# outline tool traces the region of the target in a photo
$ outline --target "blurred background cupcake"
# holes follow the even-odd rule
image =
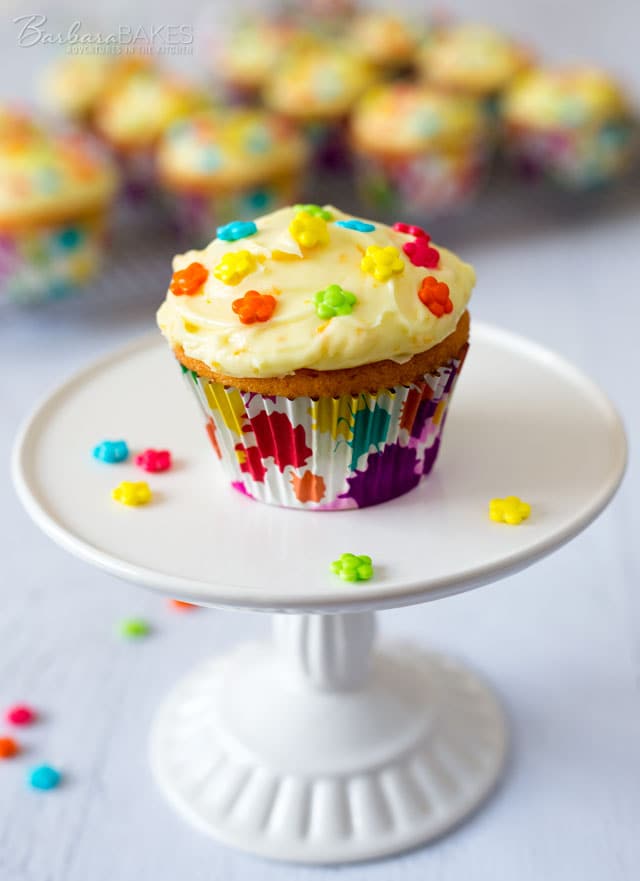
[[[163,132],[174,122],[204,107],[210,102],[202,90],[173,73],[143,60],[129,68],[120,71],[100,101],[95,114],[95,129],[111,148],[121,167],[126,195],[135,203],[150,195],[153,188],[156,146]]]
[[[271,73],[281,56],[291,44],[297,32],[295,25],[284,20],[253,15],[238,22],[231,30],[216,56],[215,73],[223,84],[228,99],[252,103],[258,101]]]
[[[217,226],[235,220],[243,220],[299,200],[308,150],[304,138],[291,123],[265,110],[254,108],[236,109],[203,112],[173,125],[161,140],[158,153],[158,171],[160,182],[180,229],[198,243],[206,243],[211,239]]]
[[[112,77],[114,70],[114,56],[91,54],[69,55],[60,56],[50,67],[45,69],[40,89],[46,108],[53,113],[80,125],[90,125],[94,112]]]
[[[312,144],[314,157],[320,165],[334,168],[346,165],[348,161],[346,133],[349,116],[355,102],[373,81],[373,71],[363,58],[336,42],[308,38],[297,42],[278,65],[266,87],[264,95],[267,106],[301,127]]]
[[[354,51],[359,52],[380,75],[390,77],[407,74],[413,71],[419,44],[422,36],[420,28],[414,23],[390,12],[371,10],[356,16],[349,30],[349,39]]]
[[[49,133],[27,117],[4,109],[0,114],[0,299],[29,303],[62,296],[92,278],[98,269],[104,248],[107,216],[116,187],[116,175],[111,163],[88,137],[75,133]]]
[[[536,69],[521,77],[506,94],[502,107],[506,151],[521,174],[532,179],[544,175],[561,185],[573,189],[588,189],[602,185],[622,175],[629,169],[638,150],[637,125],[626,97],[619,85],[605,72],[592,68]]]
[[[475,194],[485,177],[491,150],[486,113],[478,100],[471,97],[446,93],[426,85],[398,82],[374,88],[364,96],[355,108],[351,128],[351,140],[356,157],[356,171],[360,196],[370,209],[380,214],[410,216],[415,219],[451,212],[462,205]]]
[[[488,26],[476,24],[459,24],[441,27],[423,47],[420,53],[420,70],[425,81],[448,91],[475,97],[484,101],[488,110],[495,111],[500,95],[530,63],[530,53],[518,43]]]

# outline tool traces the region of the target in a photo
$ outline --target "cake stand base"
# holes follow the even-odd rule
[[[487,686],[465,667],[445,657],[403,647],[371,655],[374,626],[372,613],[335,615],[276,615],[275,643],[250,643],[194,672],[173,691],[159,712],[152,734],[152,764],[157,781],[173,805],[202,830],[225,843],[261,856],[307,863],[340,863],[381,857],[419,845],[445,833],[474,811],[495,787],[505,763],[507,734],[503,711]]]

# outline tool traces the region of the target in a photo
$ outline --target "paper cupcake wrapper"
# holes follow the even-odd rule
[[[470,143],[466,149],[436,152],[413,157],[393,158],[358,155],[356,162],[356,173],[359,190],[363,200],[375,211],[401,211],[403,215],[416,217],[435,216],[452,212],[467,203],[477,192],[487,177],[491,151],[488,144]]]
[[[71,222],[36,225],[11,232],[3,231],[0,235],[0,301],[7,300],[24,304],[36,303],[61,297],[73,291],[93,277],[98,270],[104,250],[106,226],[106,215],[96,215]]]
[[[217,226],[236,220],[250,220],[259,215],[269,212],[296,202],[301,191],[301,173],[288,173],[253,186],[224,193],[216,194],[192,192],[182,193],[173,191],[165,193],[165,202],[175,221],[178,233],[188,239],[191,246],[200,243],[204,246],[210,242]]]
[[[467,348],[457,357],[416,383],[378,392],[319,399],[266,396],[225,387],[184,368],[183,372],[203,411],[210,441],[234,489],[252,498],[273,505],[310,510],[338,510],[370,506],[395,498],[414,488],[431,470],[438,454],[448,406]]]
[[[506,153],[523,177],[531,179],[547,177],[565,186],[575,189],[587,189],[598,186],[623,175],[628,169],[638,151],[638,127],[631,121],[623,120],[605,124],[595,129],[559,129],[552,131],[543,131],[523,126],[509,126],[506,132]]]

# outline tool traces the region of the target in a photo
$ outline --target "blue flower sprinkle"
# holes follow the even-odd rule
[[[115,464],[125,461],[129,455],[129,451],[127,443],[123,440],[114,441],[106,440],[98,444],[92,451],[93,457],[100,461],[110,464]]]
[[[336,221],[336,225],[344,228],[362,232],[372,232],[376,226],[370,223],[353,219],[355,220],[344,220]]]
[[[257,233],[257,225],[252,221],[233,221],[217,228],[217,237],[225,241],[233,242],[243,238],[251,236]]]
[[[29,783],[32,788],[42,790],[50,790],[58,786],[61,780],[61,773],[53,767],[46,765],[42,765],[32,769],[29,775]]]
[[[60,232],[57,236],[58,243],[64,250],[74,250],[82,243],[83,234],[81,230],[76,227],[67,227]]]

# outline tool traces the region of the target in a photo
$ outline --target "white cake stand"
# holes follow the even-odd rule
[[[233,492],[218,471],[196,409],[162,340],[145,338],[79,373],[41,405],[22,432],[15,448],[13,472],[19,496],[36,523],[66,550],[112,574],[191,602],[275,612],[272,643],[247,645],[196,670],[169,695],[155,720],[150,758],[161,789],[186,818],[221,841],[251,852],[283,860],[332,863],[372,858],[397,852],[440,836],[470,814],[494,788],[504,766],[507,741],[505,718],[493,694],[477,676],[455,661],[406,647],[372,653],[375,610],[441,598],[509,575],[550,553],[586,527],[609,502],[623,475],[627,448],[620,419],[604,395],[572,366],[544,349],[494,328],[474,324],[471,352],[458,387],[437,469],[421,487],[395,501],[360,511],[306,513],[263,506]],[[143,477],[130,463],[110,467],[93,461],[89,451],[98,440],[123,436],[135,448],[168,447],[178,459],[174,471],[148,477],[156,497],[147,508],[129,509],[110,501],[110,489],[121,480]],[[329,563],[344,551],[371,554],[377,571],[372,581],[347,585],[328,572]],[[532,504],[532,517],[518,528],[492,523],[486,513],[490,497],[517,494]]]

